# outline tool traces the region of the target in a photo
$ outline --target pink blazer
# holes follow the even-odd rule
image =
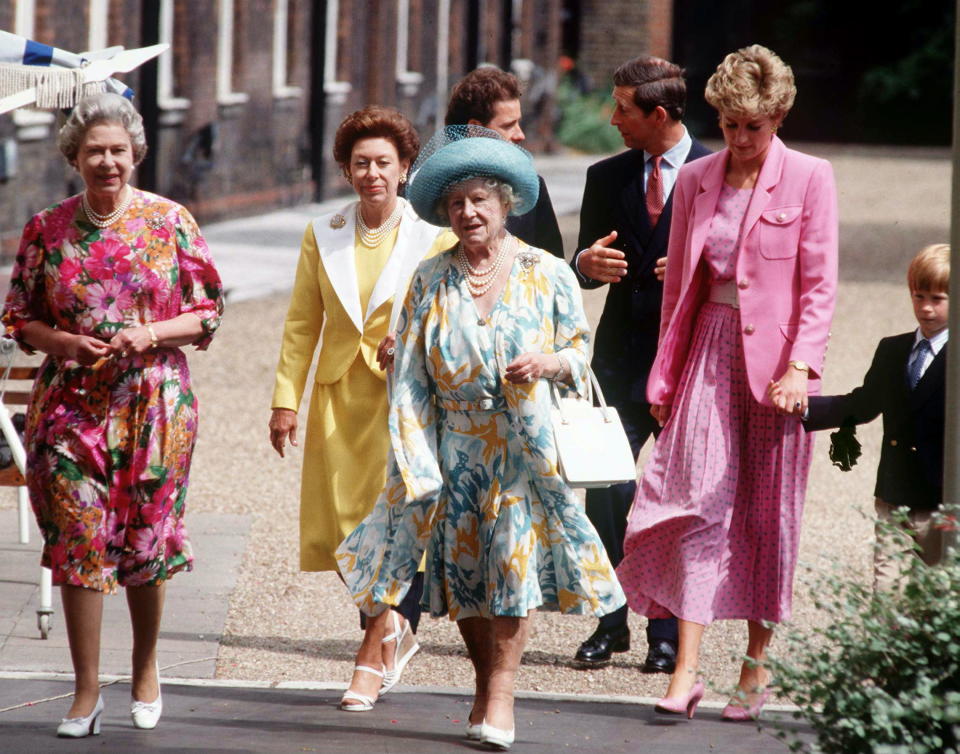
[[[740,329],[751,392],[757,401],[770,406],[767,391],[768,381],[781,377],[791,360],[805,361],[810,367],[809,394],[818,393],[835,301],[838,257],[838,219],[835,184],[829,162],[787,148],[779,138],[774,137],[744,217],[743,238],[735,267],[740,307]],[[708,294],[708,277],[700,259],[724,179],[728,153],[726,149],[682,166],[673,195],[674,206],[663,300],[658,352],[647,385],[648,400],[654,404],[672,404],[688,353],[696,317]]]

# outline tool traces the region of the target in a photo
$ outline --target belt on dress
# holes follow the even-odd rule
[[[486,398],[475,401],[461,401],[442,398],[435,396],[434,400],[437,405],[447,411],[476,412],[482,412],[501,411],[506,409],[506,401],[502,398]]]
[[[738,289],[735,280],[714,281],[711,285],[709,291],[708,301],[712,303],[717,303],[727,305],[735,309],[739,309]]]

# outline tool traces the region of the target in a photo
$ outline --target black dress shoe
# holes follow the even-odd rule
[[[643,673],[661,673],[672,674],[676,666],[676,660],[677,646],[675,642],[663,639],[655,639],[650,641],[648,653],[642,669]]]
[[[591,667],[602,666],[610,661],[613,652],[627,652],[630,648],[630,633],[627,625],[611,629],[598,628],[579,648],[575,656],[575,662]]]

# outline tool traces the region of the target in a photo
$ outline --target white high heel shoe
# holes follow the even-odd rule
[[[142,702],[131,698],[131,715],[134,726],[139,729],[151,730],[155,728],[162,714],[162,695],[160,687],[159,667],[157,664],[157,677],[158,691],[157,698],[152,702]]]
[[[87,717],[63,718],[57,729],[57,737],[78,738],[100,734],[100,721],[104,706],[102,696],[98,696],[98,700],[92,712]]]
[[[410,623],[407,619],[400,625],[401,618],[396,611],[391,611],[393,619],[393,631],[383,638],[383,643],[396,642],[394,653],[394,669],[384,669],[383,683],[379,691],[381,696],[391,690],[398,683],[407,664],[421,647],[412,633]]]
[[[509,750],[515,739],[515,729],[506,730],[497,728],[489,724],[484,721],[480,727],[480,735],[479,739],[481,743],[492,749],[502,751]]]

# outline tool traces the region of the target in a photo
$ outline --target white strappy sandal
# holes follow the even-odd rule
[[[348,688],[342,697],[338,708],[343,711],[354,712],[365,712],[373,709],[376,699],[352,690]],[[384,674],[382,671],[368,666],[356,665],[354,671],[359,671],[366,672],[377,676],[383,678]]]
[[[393,618],[393,631],[384,637],[383,644],[396,640],[396,645],[394,655],[394,667],[390,669],[384,669],[383,676],[383,682],[379,692],[381,696],[388,692],[398,683],[407,663],[421,647],[411,632],[411,625],[408,619],[400,627],[400,617],[395,611],[391,611]],[[403,647],[404,643],[408,638],[412,640],[412,644],[404,651]]]

